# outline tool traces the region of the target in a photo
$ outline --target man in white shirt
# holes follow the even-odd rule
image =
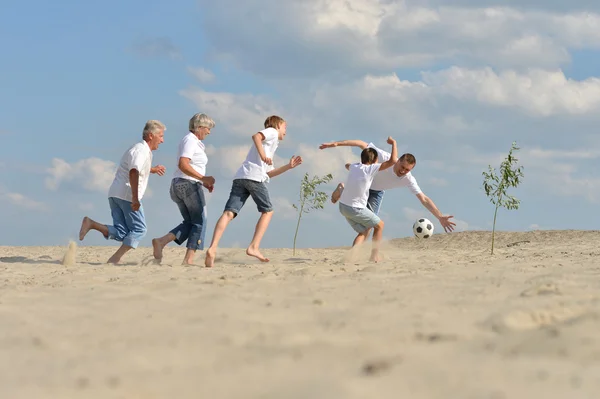
[[[454,230],[455,223],[450,220],[453,216],[449,215],[445,215],[439,210],[431,199],[422,192],[411,172],[416,164],[416,160],[413,155],[408,153],[402,155],[393,167],[375,175],[373,182],[369,191],[368,206],[375,214],[378,214],[385,190],[403,187],[407,187],[418,198],[422,205],[432,213],[438,220],[446,232],[450,232]],[[380,163],[390,159],[390,154],[378,148],[372,143],[367,143],[361,140],[344,140],[325,143],[321,144],[319,148],[322,149],[332,148],[340,146],[353,146],[363,149],[368,148],[372,148],[376,150],[378,154]],[[337,202],[344,189],[344,185],[340,183],[332,195],[332,203]]]
[[[395,140],[389,137],[387,142],[392,145],[392,152],[390,158],[382,163],[378,163],[378,154],[376,150],[372,148],[364,148],[361,154],[361,163],[346,164],[346,167],[349,171],[345,187],[339,199],[339,208],[340,212],[346,219],[353,229],[358,233],[352,245],[353,247],[362,243],[367,237],[371,228],[374,229],[372,241],[373,243],[370,260],[375,262],[379,262],[379,243],[383,234],[384,222],[372,210],[367,207],[369,190],[376,174],[381,173],[390,168],[396,163],[397,157],[397,148]]]
[[[253,238],[246,251],[246,255],[254,257],[263,262],[270,261],[260,251],[259,247],[263,236],[267,229],[273,214],[273,208],[266,183],[272,178],[294,168],[302,163],[302,158],[298,156],[292,156],[289,163],[278,168],[274,168],[272,159],[280,141],[286,136],[287,123],[284,119],[275,115],[267,117],[264,123],[264,129],[252,135],[253,145],[250,149],[245,160],[236,173],[232,185],[229,198],[224,210],[215,227],[210,247],[206,250],[205,267],[212,267],[214,263],[218,244],[227,226],[239,213],[247,200],[251,196],[261,214],[256,226]]]
[[[159,165],[151,168],[152,158],[152,151],[155,151],[164,140],[165,125],[156,120],[148,120],[143,130],[143,140],[130,147],[122,156],[112,184],[109,189],[108,198],[114,225],[105,225],[97,222],[86,216],[82,222],[78,239],[82,240],[90,230],[96,230],[102,233],[106,239],[113,239],[122,243],[121,247],[108,259],[107,263],[117,264],[125,253],[131,249],[137,247],[141,239],[145,236],[147,229],[141,200],[147,188],[149,174],[154,173],[162,176],[165,172],[165,166]]]

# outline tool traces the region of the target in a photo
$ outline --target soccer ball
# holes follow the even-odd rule
[[[432,235],[434,230],[434,226],[428,219],[424,218],[419,218],[413,225],[413,231],[414,235],[418,238],[428,238]]]

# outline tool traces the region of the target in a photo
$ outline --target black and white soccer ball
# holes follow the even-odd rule
[[[413,225],[413,231],[414,235],[418,238],[430,238],[433,233],[434,229],[434,225],[428,219],[424,218],[419,218]]]

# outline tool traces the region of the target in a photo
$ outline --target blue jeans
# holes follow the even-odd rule
[[[133,248],[137,248],[140,241],[146,234],[147,230],[143,208],[141,205],[138,211],[133,211],[131,207],[132,202],[114,197],[108,197],[109,204],[113,221],[113,225],[107,225],[109,234],[107,239],[113,239]]]
[[[176,237],[175,242],[180,245],[187,240],[186,248],[196,250],[204,250],[204,239],[206,228],[206,220],[207,216],[206,203],[203,190],[201,183],[187,179],[180,178],[176,178],[171,181],[170,192],[171,199],[176,203],[183,218],[182,222],[170,232]]]
[[[251,196],[257,206],[259,212],[264,213],[273,211],[273,207],[271,203],[267,186],[265,182],[259,182],[247,179],[234,179],[232,185],[229,198],[225,206],[224,211],[230,211],[234,213],[234,218],[241,210],[249,196]]]
[[[380,191],[370,189],[369,191],[369,195],[367,204],[367,208],[372,211],[376,216],[377,214],[378,216],[381,205],[385,191],[382,190]]]

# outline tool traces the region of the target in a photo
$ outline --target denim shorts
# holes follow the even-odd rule
[[[249,196],[251,196],[257,206],[259,212],[264,213],[273,211],[273,207],[269,195],[266,183],[245,179],[234,179],[232,185],[230,195],[225,207],[224,211],[230,211],[234,213],[234,217],[237,216],[244,205]]]
[[[380,219],[377,215],[367,208],[355,208],[339,202],[339,211],[346,219],[351,226],[357,233],[361,233],[368,229],[372,228],[379,224]]]
[[[382,190],[380,191],[370,189],[369,191],[369,195],[367,204],[367,208],[372,211],[375,215],[378,215],[383,199],[383,198],[385,191]]]
[[[147,230],[143,208],[141,204],[139,210],[135,211],[131,209],[132,202],[114,197],[109,197],[108,199],[113,221],[113,225],[107,225],[108,231],[108,235],[107,239],[112,239],[123,243],[123,244],[136,249],[141,240],[146,234]]]

